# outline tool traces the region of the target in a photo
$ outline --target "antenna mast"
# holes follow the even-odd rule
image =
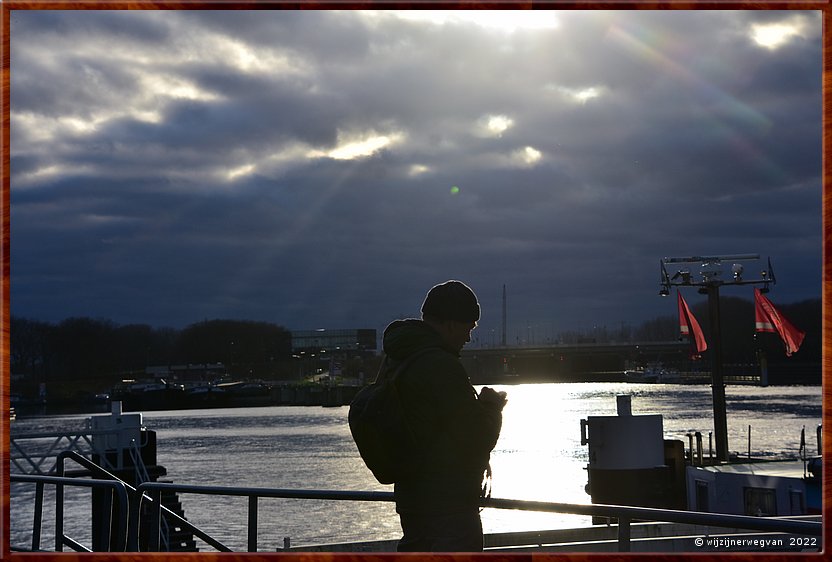
[[[506,332],[507,320],[506,290],[505,283],[503,286],[502,301],[502,339],[501,343],[502,347],[506,347],[507,343],[507,336]]]

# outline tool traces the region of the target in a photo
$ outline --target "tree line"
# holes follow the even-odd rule
[[[101,379],[110,378],[116,375],[143,374],[147,366],[162,365],[223,363],[230,373],[265,377],[278,374],[280,367],[292,359],[291,333],[279,325],[263,322],[232,320],[208,320],[190,325],[183,329],[157,328],[142,324],[118,325],[111,321],[84,317],[69,318],[55,324],[13,316],[10,327],[10,365],[13,376],[20,374],[41,382]]]
[[[208,320],[190,325],[183,329],[157,328],[142,324],[118,325],[111,321],[84,317],[69,318],[56,324],[12,316],[10,330],[10,371],[36,381],[110,379],[117,375],[142,374],[147,366],[162,365],[223,363],[231,375],[273,378],[292,372],[291,332],[283,327],[272,323],[236,320]],[[783,345],[778,336],[770,333],[755,334],[754,302],[740,298],[720,297],[720,314],[724,361],[733,363],[754,362],[758,350],[764,350],[771,362],[784,360]],[[651,319],[636,327],[622,326],[619,330],[595,329],[592,334],[562,333],[559,340],[565,344],[590,337],[597,343],[631,341],[672,341],[680,338],[678,317],[674,314]],[[791,322],[807,334],[801,348],[789,361],[820,363],[822,343],[822,308],[820,298],[777,307]],[[698,303],[691,308],[707,339],[711,340],[708,303]]]

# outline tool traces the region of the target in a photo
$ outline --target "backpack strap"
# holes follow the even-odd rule
[[[382,382],[388,379],[393,380],[406,370],[408,366],[414,362],[416,358],[430,351],[443,349],[435,346],[420,349],[410,355],[394,366],[390,364],[389,356],[385,354],[374,382]]]
[[[382,383],[389,382],[394,398],[397,402],[402,415],[405,427],[413,443],[417,444],[416,434],[408,420],[408,416],[403,404],[396,382],[399,376],[419,357],[431,351],[442,349],[439,347],[428,347],[416,351],[403,360],[391,370],[388,366],[388,355],[385,356],[376,379],[376,383]]]

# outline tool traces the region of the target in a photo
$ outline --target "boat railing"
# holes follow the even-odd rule
[[[47,483],[56,485],[56,550],[60,552],[65,544],[77,550],[89,550],[63,535],[63,486],[112,486],[119,491],[116,529],[118,533],[113,545],[134,552],[139,551],[139,530],[142,526],[148,530],[147,551],[158,552],[162,547],[162,514],[218,551],[231,552],[230,548],[161,504],[162,491],[172,491],[178,494],[192,494],[243,497],[248,500],[247,541],[247,552],[257,552],[259,499],[265,498],[375,502],[394,502],[393,492],[372,491],[314,490],[192,485],[156,482],[145,482],[134,488],[75,452],[68,451],[58,456],[59,474],[63,473],[64,458],[72,458],[89,469],[95,480],[76,479],[57,476],[11,475],[11,482],[35,482],[41,492],[36,493],[35,522],[38,534],[33,534],[33,550],[39,545],[40,535],[39,518],[42,511],[42,486]],[[613,519],[618,521],[617,546],[619,552],[630,552],[630,524],[635,521],[656,521],[700,525],[711,527],[753,530],[771,533],[790,533],[806,536],[822,537],[822,522],[795,519],[756,517],[629,506],[594,504],[575,504],[494,498],[482,498],[480,507],[488,508],[572,514]],[[140,517],[142,501],[149,501],[149,510],[145,518]],[[122,542],[122,528],[127,538],[126,543]]]

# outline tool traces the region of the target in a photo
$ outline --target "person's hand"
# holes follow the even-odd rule
[[[499,410],[502,410],[507,401],[507,394],[503,391],[498,392],[489,387],[483,387],[479,395],[479,399],[495,407]]]

